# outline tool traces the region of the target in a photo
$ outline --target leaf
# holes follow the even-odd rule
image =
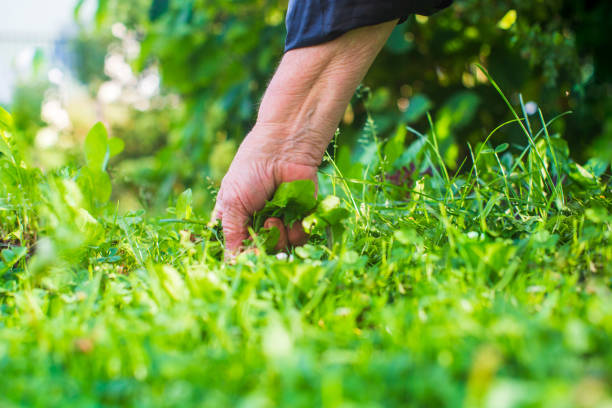
[[[318,206],[316,211],[316,215],[322,219],[330,225],[335,225],[339,224],[342,220],[346,219],[350,214],[348,210],[342,206],[341,200],[335,196],[328,196],[320,202]]]
[[[387,108],[391,101],[391,94],[388,88],[382,87],[375,90],[367,101],[367,105],[368,109],[372,112],[378,112],[383,110]],[[377,120],[377,129],[379,125],[380,125]]]
[[[414,48],[414,42],[406,40],[406,30],[404,25],[397,25],[389,37],[386,43],[385,48],[394,54],[402,54],[407,52]]]
[[[192,189],[187,189],[178,197],[177,202],[175,209],[175,214],[177,218],[186,219],[190,219],[192,212],[191,204],[192,200]]]
[[[11,266],[15,264],[22,258],[27,254],[27,248],[17,246],[19,247],[14,247],[9,249],[5,249],[1,252],[2,258],[7,265]]]
[[[280,238],[280,232],[278,228],[274,226],[275,227],[269,228],[263,228],[258,232],[258,236],[260,239],[263,246],[267,252],[273,251],[277,244]]]
[[[435,131],[440,153],[448,167],[453,168],[457,165],[458,151],[458,146],[454,141],[454,135],[459,129],[464,127],[470,123],[476,114],[480,99],[474,92],[468,91],[462,91],[454,94],[437,113],[437,117],[435,123]]]
[[[8,112],[0,106],[0,129],[2,129],[6,131],[9,131],[13,129],[14,124],[13,119],[9,112]]]
[[[108,140],[109,153],[109,157],[113,157],[119,154],[124,150],[125,144],[123,140],[119,138],[113,137]]]
[[[393,235],[395,239],[399,242],[404,245],[408,245],[413,244],[419,242],[418,235],[416,231],[411,229],[401,229],[395,231]]]
[[[169,0],[153,0],[150,9],[149,13],[149,17],[151,21],[155,21],[156,20],[168,11],[169,5]]]
[[[516,10],[512,9],[506,13],[498,23],[497,26],[503,30],[507,30],[513,26],[516,21],[517,17],[517,13]]]
[[[263,209],[254,215],[253,223],[254,229],[258,234],[267,234],[264,243],[267,249],[274,247],[278,241],[273,239],[270,232],[266,232],[262,228],[264,221],[270,217],[277,217],[282,218],[284,224],[290,226],[298,220],[302,220],[302,225],[307,233],[323,233],[329,227],[327,235],[328,241],[332,243],[342,236],[345,227],[340,222],[350,215],[348,210],[342,206],[341,200],[334,196],[329,196],[318,202],[315,197],[315,184],[310,180],[300,180],[281,184],[273,198],[267,203]]]
[[[456,129],[464,127],[471,122],[475,115],[481,98],[475,93],[470,91],[461,91],[454,94],[444,105],[438,114],[437,122],[441,122],[445,119],[449,121],[449,123],[445,125],[450,129]],[[436,126],[440,138],[444,138],[440,133],[443,131]]]
[[[570,167],[569,177],[584,187],[588,188],[589,187],[593,187],[597,186],[598,182],[597,178],[586,169],[580,165],[576,163],[572,163],[568,166]]]
[[[405,139],[407,131],[404,125],[400,125],[397,130],[394,136],[390,138],[387,142],[384,147],[384,155],[388,163],[389,167],[393,167],[393,165],[402,154],[404,150]]]
[[[98,6],[95,14],[95,18],[97,26],[100,26],[104,21],[107,15],[108,9],[108,0],[98,0]]]
[[[296,255],[303,259],[314,259],[319,260],[325,253],[325,251],[319,247],[308,244],[300,247],[295,248]]]
[[[585,169],[593,173],[597,177],[601,177],[605,172],[608,166],[608,162],[600,158],[593,158],[589,159],[585,165]]]
[[[341,223],[341,221],[347,218],[350,214],[348,210],[342,206],[341,200],[335,196],[329,196],[319,202],[319,203],[315,212],[304,218],[302,222],[302,226],[307,234],[323,233],[327,227],[330,227],[331,237],[328,233],[328,238],[333,242],[341,237],[345,227]]]
[[[104,125],[100,122],[97,122],[91,129],[87,135],[85,141],[85,153],[88,167],[93,170],[104,171],[108,160],[109,154],[108,134]]]
[[[77,214],[74,220],[75,224],[80,232],[82,232],[85,239],[88,244],[96,244],[102,241],[105,233],[104,229],[96,219],[86,210],[82,208],[77,209]]]
[[[563,139],[557,137],[553,137],[548,139],[549,144],[549,148],[547,149],[546,154],[553,163],[556,157],[556,161],[560,168],[559,170],[565,168],[569,164],[570,160],[569,154],[570,154],[568,143]]]
[[[6,156],[7,157],[12,158],[13,156],[10,146],[3,136],[2,138],[0,134],[0,153]]]
[[[254,215],[254,225],[255,231],[259,230],[266,218],[273,217],[278,217],[282,218],[285,225],[290,226],[296,221],[307,215],[311,210],[315,208],[317,201],[315,197],[315,183],[311,180],[298,180],[293,182],[283,183],[278,187],[272,200],[268,201],[262,210],[258,212]]]
[[[302,224],[304,231],[308,234],[313,234],[314,232],[321,231],[328,226],[328,223],[317,215],[318,214],[314,213],[303,219]]]
[[[495,148],[495,153],[501,153],[505,151],[509,148],[509,144],[507,143],[503,143]]]
[[[295,205],[302,205],[307,211],[311,209],[316,205],[315,192],[315,186],[313,180],[298,180],[287,183],[282,183],[277,190],[273,198],[269,203],[282,209],[290,204]]]
[[[175,301],[185,300],[189,298],[189,291],[182,276],[176,269],[169,265],[165,265],[156,268],[161,285],[169,296]]]
[[[94,196],[99,203],[104,203],[108,202],[111,196],[112,191],[112,187],[109,175],[105,172],[95,172],[94,175],[94,188],[95,196]]]
[[[501,193],[497,193],[490,198],[481,214],[480,215],[481,218],[486,218],[489,214],[495,205],[501,200],[503,196]]]
[[[85,197],[88,197],[93,205],[106,203],[110,198],[112,191],[112,187],[109,176],[105,171],[93,170],[87,167],[81,169],[80,174],[77,180],[80,187]]]
[[[407,110],[403,113],[402,120],[407,123],[413,123],[420,119],[425,113],[433,107],[433,105],[429,99],[425,95],[421,94],[415,94],[409,101],[409,105]]]
[[[20,260],[26,256],[27,252],[27,248],[23,247],[12,247],[14,248],[6,249],[2,250],[0,259],[4,260],[4,262],[0,261],[0,276],[8,271]]]
[[[335,162],[342,175],[347,178],[360,178],[363,173],[363,165],[357,162],[355,163],[352,162],[352,157],[351,150],[348,146],[344,145],[339,148],[339,149],[335,158]]]
[[[76,20],[78,20],[79,14],[85,0],[77,0],[76,4],[73,10],[73,18]]]
[[[413,142],[404,150],[399,158],[396,162],[396,167],[399,167],[408,165],[411,163],[418,163],[424,149],[423,148],[426,144],[426,139],[422,138],[418,138]]]

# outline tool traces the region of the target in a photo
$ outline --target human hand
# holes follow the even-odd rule
[[[326,149],[355,90],[398,21],[390,21],[378,25],[359,28],[324,44],[292,50],[285,54],[263,97],[258,114],[257,124],[241,145],[221,185],[214,215],[222,220],[227,250],[235,252],[241,249],[242,241],[248,238],[248,224],[254,212],[263,208],[281,183],[310,178],[316,183],[316,172]],[[293,245],[304,243],[305,236],[300,223],[296,223],[288,232],[279,219],[268,219],[264,226],[277,226],[281,233],[277,249],[284,249],[288,243]]]
[[[281,140],[272,128],[256,128],[244,139],[226,175],[223,179],[217,198],[214,216],[222,221],[226,247],[229,253],[235,253],[241,250],[243,241],[249,238],[248,225],[254,212],[262,209],[267,201],[271,198],[279,185],[284,182],[307,179],[313,180],[316,184],[317,163],[311,156],[308,147],[296,145],[288,139]],[[286,227],[279,218],[269,218],[264,224],[265,228],[275,227],[279,229],[280,235],[276,250],[283,250],[289,245],[304,245],[307,239],[301,224],[297,222],[290,228]]]

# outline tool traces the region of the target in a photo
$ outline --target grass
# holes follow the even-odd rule
[[[349,213],[341,228],[323,230],[305,246],[283,255],[245,253],[231,263],[224,262],[222,241],[216,229],[207,226],[207,215],[194,212],[186,191],[163,218],[140,212],[118,214],[107,198],[106,165],[109,154],[118,154],[120,142],[107,139],[103,128],[96,125],[86,140],[87,167],[70,166],[45,174],[23,162],[18,146],[19,131],[13,129],[9,113],[0,110],[0,250],[0,404],[7,407],[192,406],[214,407],[323,406],[609,407],[612,403],[612,244],[612,194],[607,164],[594,159],[582,166],[570,160],[567,145],[559,135],[550,134],[541,112],[532,124],[506,101],[516,117],[493,131],[489,137],[508,126],[520,126],[525,134],[525,146],[491,145],[488,138],[477,146],[469,146],[470,157],[455,174],[446,169],[433,132],[425,136],[413,129],[416,139],[402,156],[407,135],[403,131],[386,141],[379,140],[371,123],[360,142],[375,145],[376,157],[364,164],[328,157],[320,176],[320,195],[337,195]]]

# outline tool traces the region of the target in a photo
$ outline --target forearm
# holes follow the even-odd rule
[[[222,221],[227,249],[233,251],[240,249],[248,234],[247,226],[253,213],[261,209],[281,183],[296,180],[312,180],[316,182],[318,166],[356,87],[361,81],[395,25],[394,21],[374,26],[366,27],[351,31],[335,40],[320,45],[293,50],[286,53],[263,98],[255,127],[244,140],[223,180],[217,197],[215,216]],[[298,245],[304,242],[305,235],[299,222],[287,230],[280,219],[268,219],[280,230],[279,248],[284,248],[287,244]]]
[[[255,127],[258,135],[266,134],[268,147],[271,137],[280,151],[286,150],[289,160],[301,164],[318,165],[358,84],[360,83],[397,22],[393,21],[374,26],[364,27],[350,32],[335,40],[321,45],[293,50],[285,54],[263,98]]]

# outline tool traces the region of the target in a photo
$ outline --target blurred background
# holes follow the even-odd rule
[[[25,0],[15,3],[3,0],[0,6],[0,104],[14,115],[21,149],[31,162],[47,171],[82,162],[82,143],[89,128],[97,121],[104,121],[112,135],[124,139],[126,150],[111,163],[115,199],[123,211],[138,209],[163,210],[174,196],[190,186],[194,191],[194,207],[202,212],[212,208],[214,193],[241,140],[252,125],[260,98],[282,54],[285,34],[284,19],[287,1],[271,0]],[[539,107],[547,121],[567,111],[573,112],[554,121],[550,128],[568,141],[572,157],[581,163],[594,155],[609,161],[612,154],[612,60],[608,48],[612,3],[606,0],[583,2],[564,0],[527,1],[456,0],[452,7],[431,17],[413,16],[397,27],[345,113],[340,129],[338,159],[367,164],[370,151],[359,141],[365,127],[374,125],[378,136],[383,139],[410,126],[424,133],[430,129],[425,113],[430,111],[444,159],[452,172],[468,154],[467,143],[478,144],[500,123],[512,118],[509,110],[474,63],[483,64],[518,109],[521,94],[526,114],[539,129]],[[527,144],[518,128],[507,127],[494,136],[493,144],[508,142],[515,150]]]

